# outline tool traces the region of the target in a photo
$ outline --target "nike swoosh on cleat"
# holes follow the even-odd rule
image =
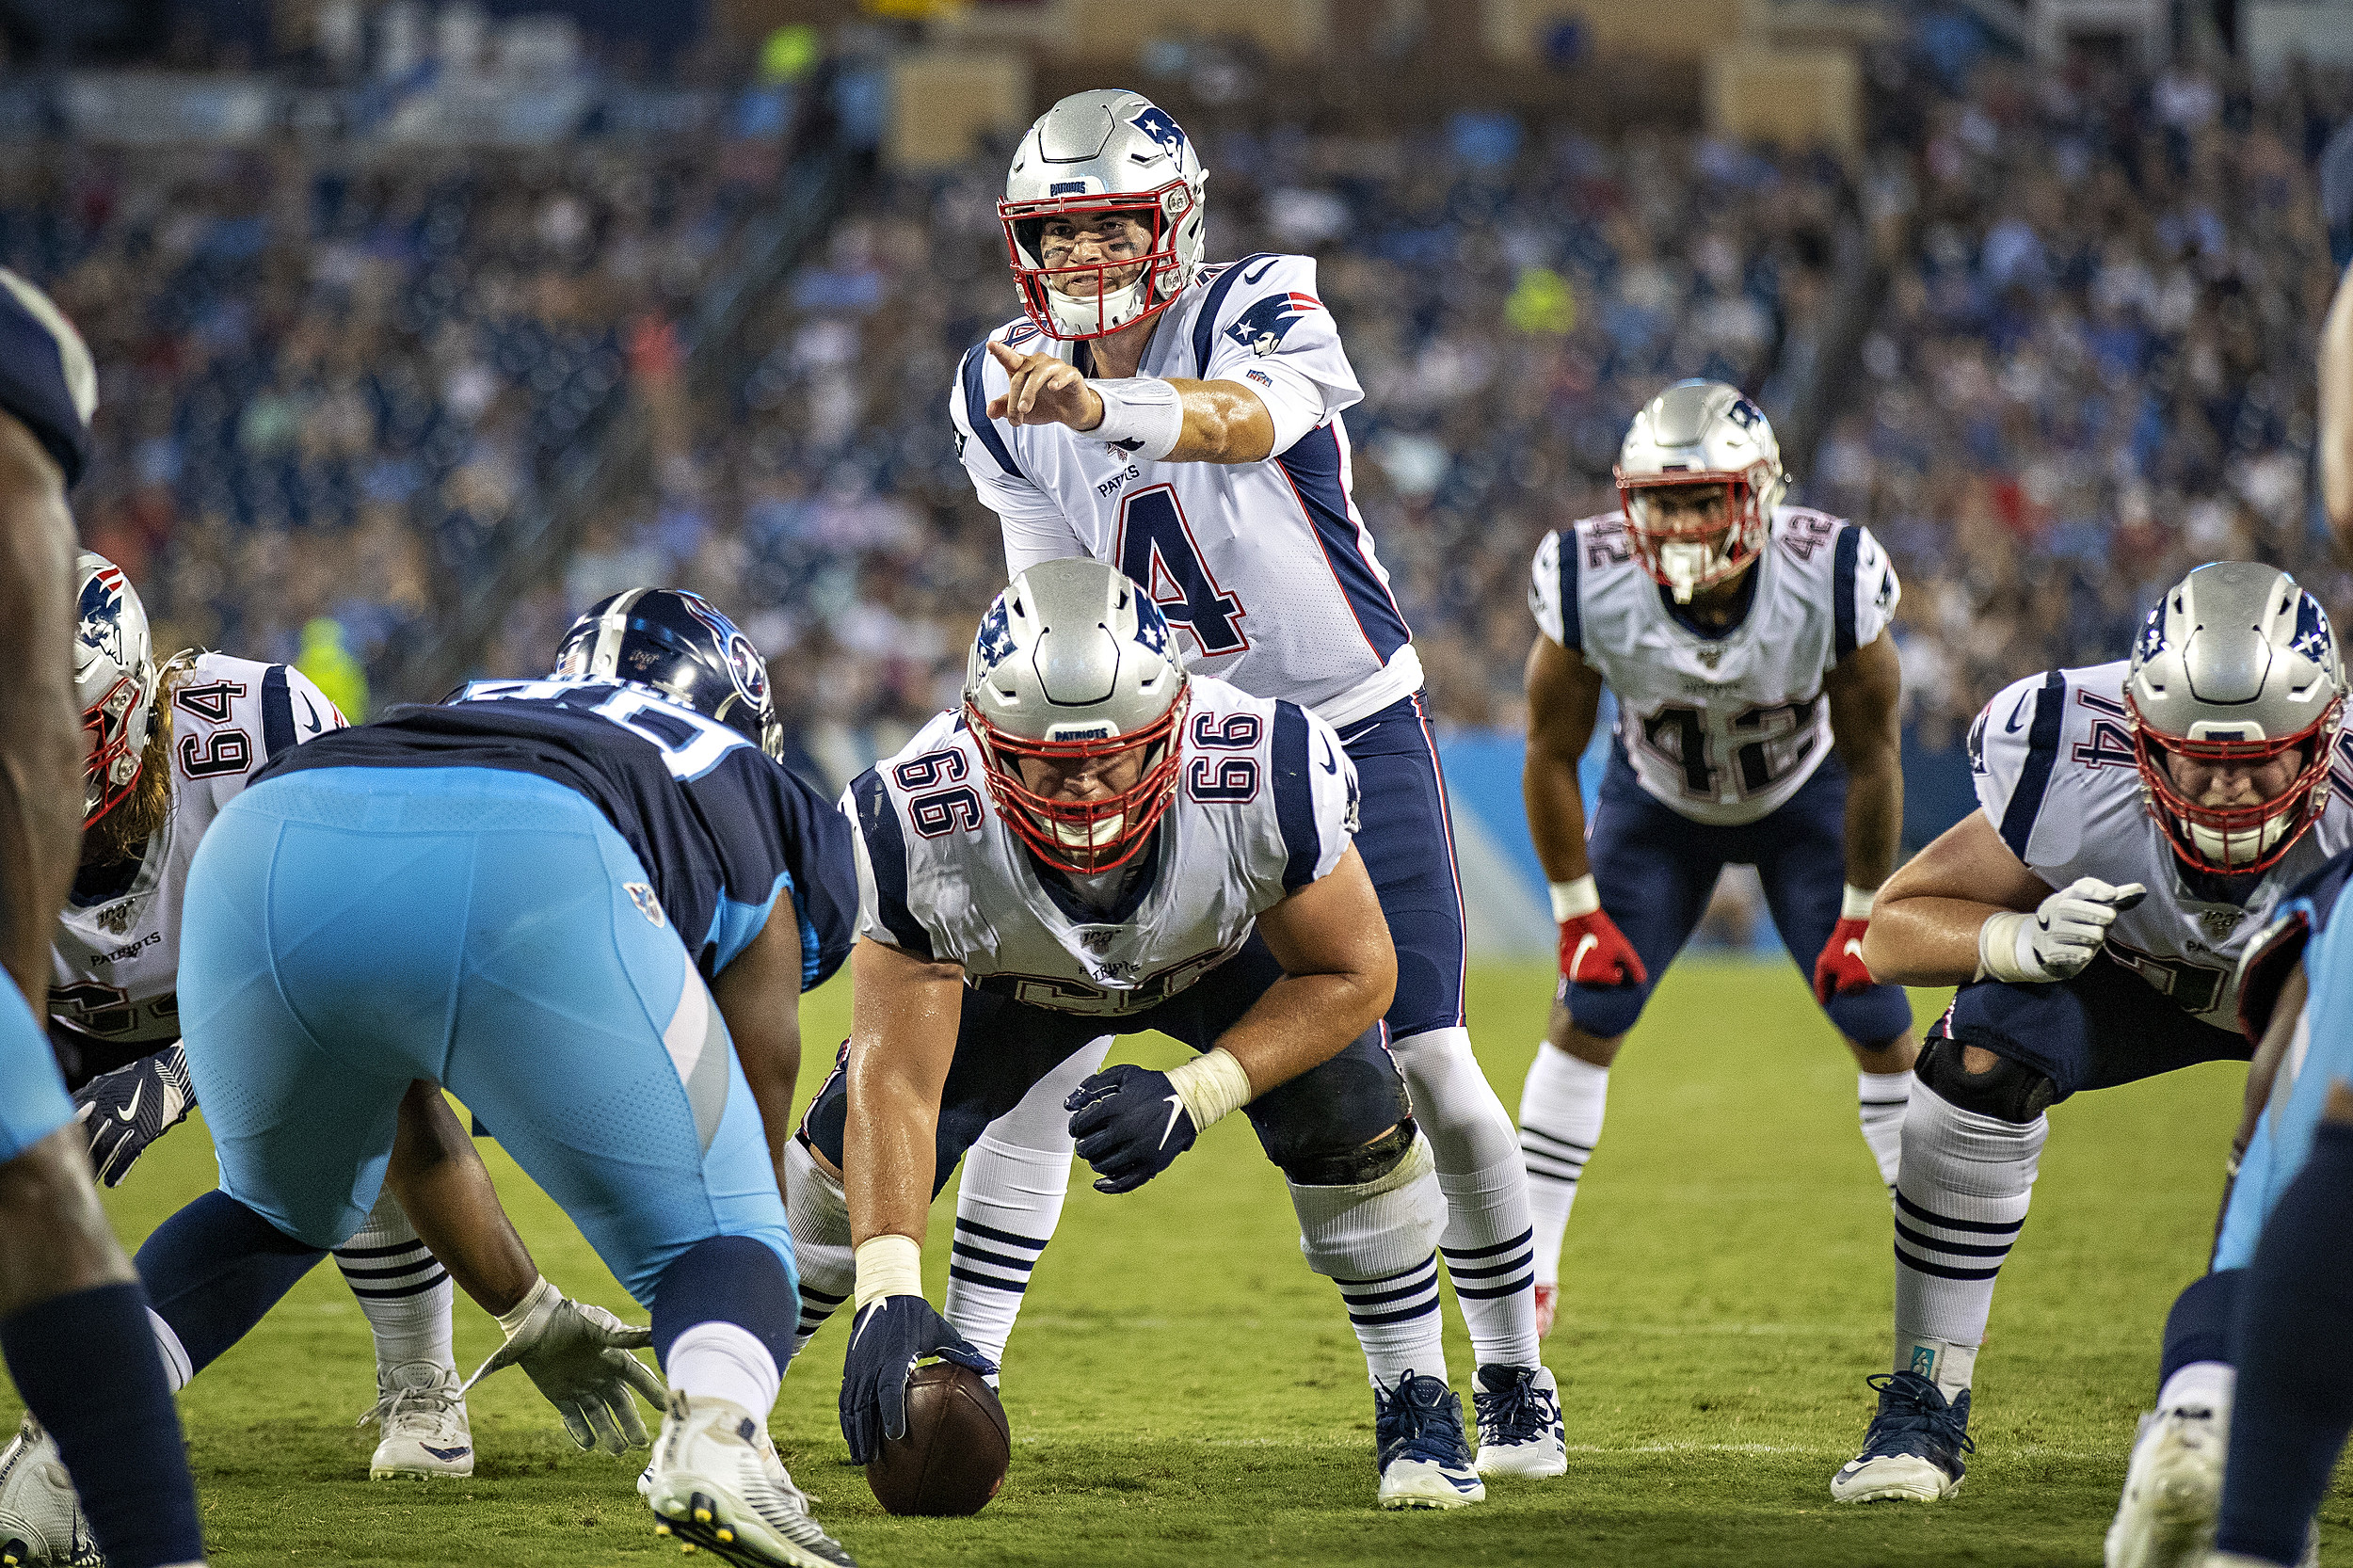
[[[1324,745],[1325,758],[1322,765],[1327,774],[1337,775],[1337,760],[1331,750],[1330,744],[1327,741]]]
[[[1172,1094],[1165,1101],[1172,1107],[1168,1123],[1157,1147],[1164,1147],[1173,1133],[1177,1118],[1183,1113],[1184,1106],[1181,1097]]]
[[[451,1462],[472,1453],[471,1446],[447,1448],[437,1448],[429,1445],[419,1444],[419,1448],[424,1452],[444,1462]]]

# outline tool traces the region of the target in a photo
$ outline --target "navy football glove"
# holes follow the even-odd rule
[[[1195,1142],[1198,1134],[1189,1111],[1166,1074],[1132,1064],[1118,1064],[1086,1078],[1065,1102],[1077,1152],[1098,1173],[1093,1187],[1108,1194],[1133,1191],[1161,1172]]]
[[[77,1120],[85,1131],[95,1174],[106,1187],[115,1187],[148,1146],[184,1119],[196,1103],[186,1068],[184,1046],[176,1042],[165,1050],[93,1079],[74,1094]]]
[[[957,1363],[985,1376],[998,1372],[998,1366],[966,1340],[918,1294],[885,1296],[858,1311],[854,1321],[840,1396],[840,1423],[854,1463],[866,1464],[879,1456],[883,1439],[901,1440],[906,1433],[906,1384],[917,1360],[932,1356]]]

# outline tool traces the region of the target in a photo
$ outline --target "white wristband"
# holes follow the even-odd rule
[[[1849,883],[1843,888],[1841,919],[1866,920],[1870,918],[1875,898],[1875,890],[1860,888]]]
[[[1180,395],[1171,381],[1150,376],[1122,378],[1092,379],[1086,383],[1103,402],[1103,416],[1096,428],[1083,433],[1110,444],[1140,443],[1130,449],[1135,456],[1148,461],[1165,458],[1181,438],[1184,417]]]
[[[2035,916],[2026,913],[2006,912],[1988,917],[1981,926],[1978,938],[1979,960],[1977,979],[1991,978],[2009,984],[2046,983],[2053,977],[2036,961],[2031,943]]]
[[[1600,911],[1601,905],[1594,878],[1589,873],[1571,881],[1548,883],[1548,888],[1556,924]]]
[[[1220,1046],[1171,1070],[1166,1074],[1199,1132],[1256,1097],[1246,1071],[1236,1057]]]
[[[873,1301],[894,1295],[921,1295],[920,1246],[914,1239],[894,1233],[887,1233],[871,1239],[855,1249],[855,1311],[861,1311]]]
[[[562,1298],[551,1282],[541,1276],[516,1305],[496,1318],[505,1339],[512,1340],[530,1323],[535,1315],[552,1312]]]

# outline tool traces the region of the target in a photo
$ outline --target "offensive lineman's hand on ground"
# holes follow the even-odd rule
[[[2117,915],[2135,907],[2145,895],[2145,887],[2137,883],[2116,886],[2087,876],[2046,897],[2033,913],[2006,912],[1987,919],[1979,934],[1980,965],[1986,976],[2013,983],[2042,983],[2072,978],[2081,972],[2100,950]]]
[[[1086,378],[1071,364],[1048,353],[1022,354],[992,340],[986,344],[990,353],[1009,375],[1008,392],[989,401],[987,416],[1017,426],[1063,424],[1080,431],[1092,430],[1101,424],[1104,412],[1102,398],[1086,385]]]
[[[507,1341],[467,1381],[466,1389],[504,1367],[520,1365],[560,1415],[572,1440],[584,1450],[600,1447],[614,1455],[648,1445],[648,1432],[630,1394],[632,1389],[660,1410],[667,1400],[663,1380],[629,1352],[651,1343],[651,1329],[628,1325],[601,1307],[571,1302],[543,1278],[520,1305],[501,1319]]]
[[[858,1311],[854,1321],[840,1395],[840,1419],[853,1462],[865,1464],[880,1455],[883,1439],[903,1439],[906,1432],[906,1383],[918,1360],[930,1355],[954,1362],[984,1376],[998,1372],[998,1366],[963,1338],[920,1294],[882,1296]]]

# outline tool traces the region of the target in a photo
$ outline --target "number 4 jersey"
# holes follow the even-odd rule
[[[163,685],[170,729],[170,807],[166,822],[150,841],[129,884],[94,890],[87,874],[60,915],[53,947],[52,1029],[69,1048],[94,1037],[104,1045],[158,1048],[177,1038],[176,976],[185,877],[199,843],[217,813],[270,758],[301,742],[345,726],[344,716],[306,677],[287,666],[205,653],[167,673]]]
[[[1202,271],[1158,320],[1138,369],[1142,376],[1238,382],[1256,392],[1274,423],[1273,456],[1257,463],[1154,462],[1059,424],[1016,426],[987,417],[989,400],[1005,392],[1008,375],[981,344],[968,351],[949,403],[960,451],[980,499],[1000,516],[1012,575],[1044,560],[1084,555],[1115,566],[1151,593],[1174,630],[1188,665],[1257,695],[1294,700],[1344,728],[1420,689],[1423,672],[1374,546],[1351,497],[1353,457],[1341,413],[1363,396],[1330,312],[1316,296],[1316,264],[1308,257],[1260,254]],[[990,335],[1019,353],[1058,352],[1086,371],[1084,344],[1053,344],[1023,317]]]
[[[1354,768],[1330,727],[1292,703],[1253,697],[1214,679],[1193,678],[1179,785],[1149,847],[1121,872],[1108,905],[1088,904],[1064,883],[1050,879],[997,814],[976,744],[958,712],[940,713],[903,751],[855,780],[841,800],[858,839],[859,935],[932,959],[962,965],[968,984],[1057,1012],[1112,1016],[1144,1010],[1183,989],[1234,953],[1250,936],[1258,913],[1335,869],[1350,847],[1358,803]]]
[[[1634,557],[1619,513],[1589,518],[1544,537],[1534,558],[1529,603],[1543,634],[1580,656],[1599,673],[1619,702],[1618,740],[1644,791],[1684,817],[1715,825],[1755,823],[1787,801],[1828,755],[1832,742],[1823,678],[1840,660],[1880,637],[1899,599],[1900,587],[1886,555],[1866,529],[1804,508],[1776,507],[1769,538],[1745,580],[1750,600],[1738,622],[1721,630],[1704,630],[1674,610],[1662,588]]]
[[[1975,719],[1967,744],[1981,810],[2018,858],[2055,888],[2089,875],[2112,884],[2141,883],[2149,891],[2138,905],[2117,916],[2104,950],[2190,1014],[2221,1030],[2237,1029],[2236,967],[2249,937],[2264,928],[2283,893],[2353,842],[2352,763],[2341,749],[2332,768],[2330,794],[2321,817],[2278,862],[2247,888],[2200,876],[2194,888],[2145,805],[2123,703],[2128,662],[2040,673],[2006,687]]]

